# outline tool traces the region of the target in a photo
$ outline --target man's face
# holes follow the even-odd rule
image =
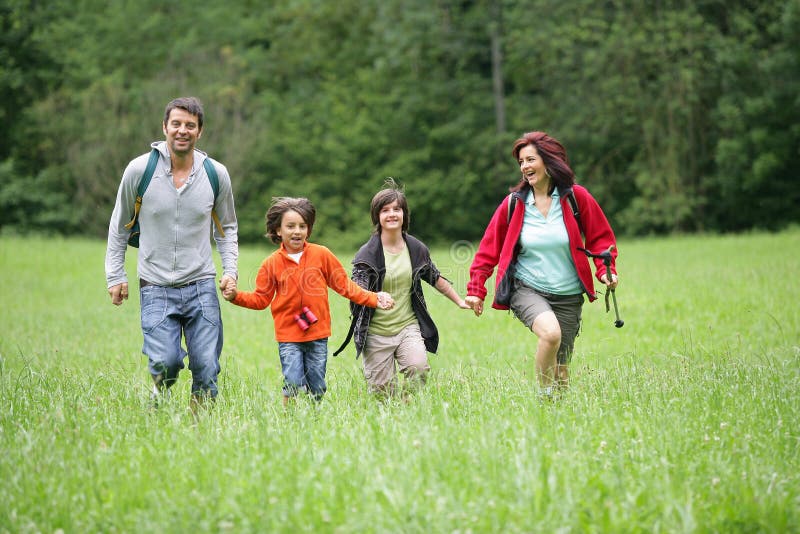
[[[201,135],[201,131],[198,121],[198,117],[181,108],[175,108],[170,111],[170,115],[163,128],[167,143],[171,151],[177,155],[186,155],[192,152],[197,141]]]

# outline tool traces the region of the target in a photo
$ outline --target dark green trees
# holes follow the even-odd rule
[[[368,201],[388,175],[404,183],[412,208],[412,231],[429,240],[477,239],[493,209],[519,174],[509,154],[511,141],[526,130],[545,130],[564,141],[579,180],[597,196],[619,233],[639,234],[697,230],[730,231],[756,227],[777,228],[800,220],[800,200],[793,184],[800,170],[800,81],[798,77],[800,1],[769,2],[536,0],[531,2],[422,0],[309,0],[202,2],[189,11],[159,1],[124,2],[7,0],[0,7],[3,31],[0,40],[0,111],[4,124],[0,137],[0,230],[41,230],[104,236],[122,169],[131,158],[148,150],[148,142],[161,138],[162,107],[174,96],[190,94],[200,97],[207,109],[206,127],[199,146],[229,166],[234,183],[243,241],[261,239],[265,209],[272,195],[306,195],[318,205],[317,238],[347,245],[363,241],[369,231]]]

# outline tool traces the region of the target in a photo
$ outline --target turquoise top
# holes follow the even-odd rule
[[[545,218],[536,207],[532,190],[526,198],[523,225],[519,240],[521,247],[515,277],[534,289],[553,294],[564,295],[581,294],[583,290],[570,252],[568,235],[564,222],[558,189],[551,194],[552,200],[551,206]]]

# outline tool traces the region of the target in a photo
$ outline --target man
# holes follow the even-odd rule
[[[142,352],[148,357],[155,401],[175,383],[187,352],[193,379],[190,404],[193,412],[208,398],[214,399],[218,392],[219,360],[223,343],[223,329],[215,282],[216,272],[211,249],[212,232],[222,262],[223,274],[219,286],[221,290],[236,287],[238,253],[237,222],[230,178],[226,167],[194,147],[202,133],[204,115],[201,103],[192,97],[174,99],[166,107],[163,124],[166,141],[154,142],[151,146],[158,151],[158,160],[151,180],[143,196],[138,217],[140,232],[137,268],[139,280],[141,307],[141,323],[144,339]],[[130,230],[125,226],[133,219],[138,186],[149,159],[149,152],[132,160],[124,171],[110,222],[105,265],[108,291],[113,305],[120,305],[128,298],[129,286],[124,266],[125,255]],[[218,174],[219,189],[217,198],[203,163],[208,157]],[[219,226],[212,225],[212,210],[219,219]],[[182,335],[186,343],[186,351],[182,345]]]

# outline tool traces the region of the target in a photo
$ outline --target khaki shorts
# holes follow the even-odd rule
[[[375,334],[368,334],[366,341],[363,355],[364,375],[371,392],[381,391],[388,392],[394,389],[396,373],[395,362],[400,371],[407,379],[418,378],[424,381],[425,377],[430,370],[427,357],[427,353],[418,323],[413,323],[402,330],[394,336],[383,336]]]
[[[561,329],[561,343],[557,355],[558,364],[566,364],[570,362],[573,352],[575,339],[579,334],[581,322],[581,315],[584,298],[583,294],[571,295],[558,295],[537,291],[515,278],[513,285],[510,303],[510,307],[515,315],[530,330],[534,321],[541,313],[551,311],[555,314]]]

